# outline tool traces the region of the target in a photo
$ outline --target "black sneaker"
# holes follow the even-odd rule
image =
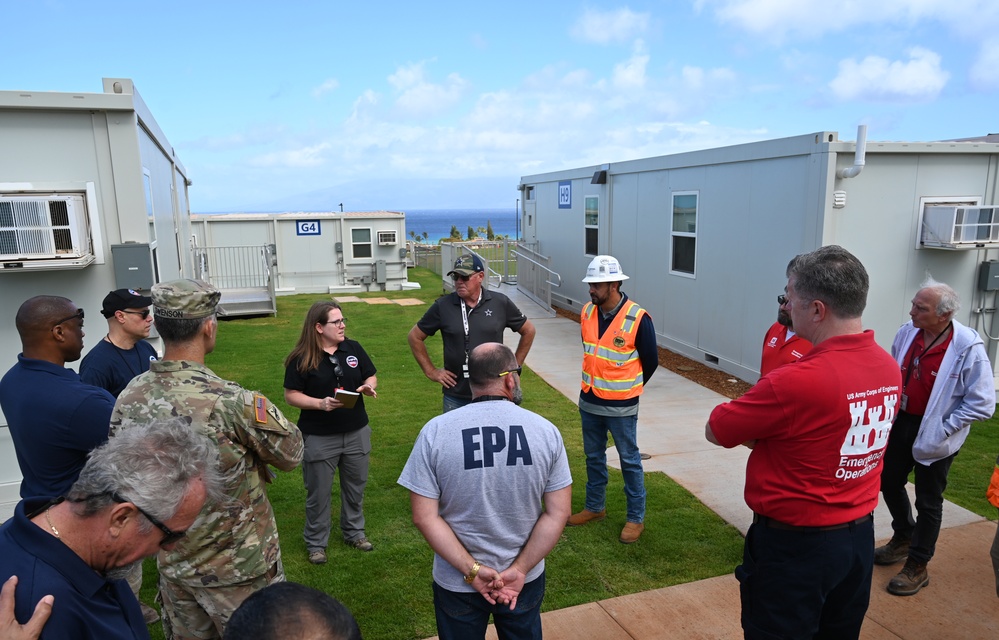
[[[874,563],[878,565],[891,565],[905,560],[908,556],[910,545],[910,541],[901,539],[894,535],[888,543],[875,549],[874,554]]]

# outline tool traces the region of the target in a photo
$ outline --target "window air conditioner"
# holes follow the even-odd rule
[[[970,249],[990,247],[999,247],[999,206],[925,206],[920,239],[922,246],[945,249]]]
[[[80,268],[91,264],[94,260],[85,202],[83,195],[50,194],[27,196],[0,195],[0,270],[17,269],[53,269]]]
[[[377,231],[377,237],[378,245],[381,246],[397,245],[397,231],[393,230],[391,231]]]

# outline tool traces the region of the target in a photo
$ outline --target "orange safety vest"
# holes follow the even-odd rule
[[[641,362],[636,346],[636,337],[640,322],[646,311],[637,304],[629,300],[617,314],[602,336],[599,336],[598,309],[591,303],[584,304],[581,315],[581,329],[583,345],[583,356],[581,388],[583,392],[592,391],[598,398],[610,400],[625,400],[637,397],[643,392],[643,372]]]
[[[997,457],[996,464],[991,479],[990,485],[987,490],[987,497],[990,503],[998,508],[999,508],[999,457]]]

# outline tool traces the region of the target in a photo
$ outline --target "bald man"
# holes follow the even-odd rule
[[[63,496],[77,479],[89,453],[108,439],[110,416],[116,399],[106,390],[83,383],[76,372],[64,365],[79,359],[83,348],[84,328],[84,311],[67,298],[43,295],[31,298],[20,306],[14,321],[23,346],[17,362],[0,380],[0,405],[8,423],[22,477],[20,492],[22,498],[41,496]]]

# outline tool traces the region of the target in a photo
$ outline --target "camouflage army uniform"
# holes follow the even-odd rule
[[[284,580],[276,523],[265,489],[268,463],[286,471],[297,467],[303,456],[303,437],[295,425],[288,422],[277,408],[261,395],[247,391],[234,382],[221,379],[205,366],[193,361],[165,360],[151,363],[150,370],[135,378],[119,396],[111,420],[111,435],[131,426],[159,419],[182,418],[218,444],[221,471],[226,483],[227,504],[206,506],[184,538],[170,551],[162,550],[158,556],[164,612],[164,629],[169,634],[206,638],[220,637],[223,625],[241,601],[270,582]],[[186,602],[176,601],[186,591]]]

